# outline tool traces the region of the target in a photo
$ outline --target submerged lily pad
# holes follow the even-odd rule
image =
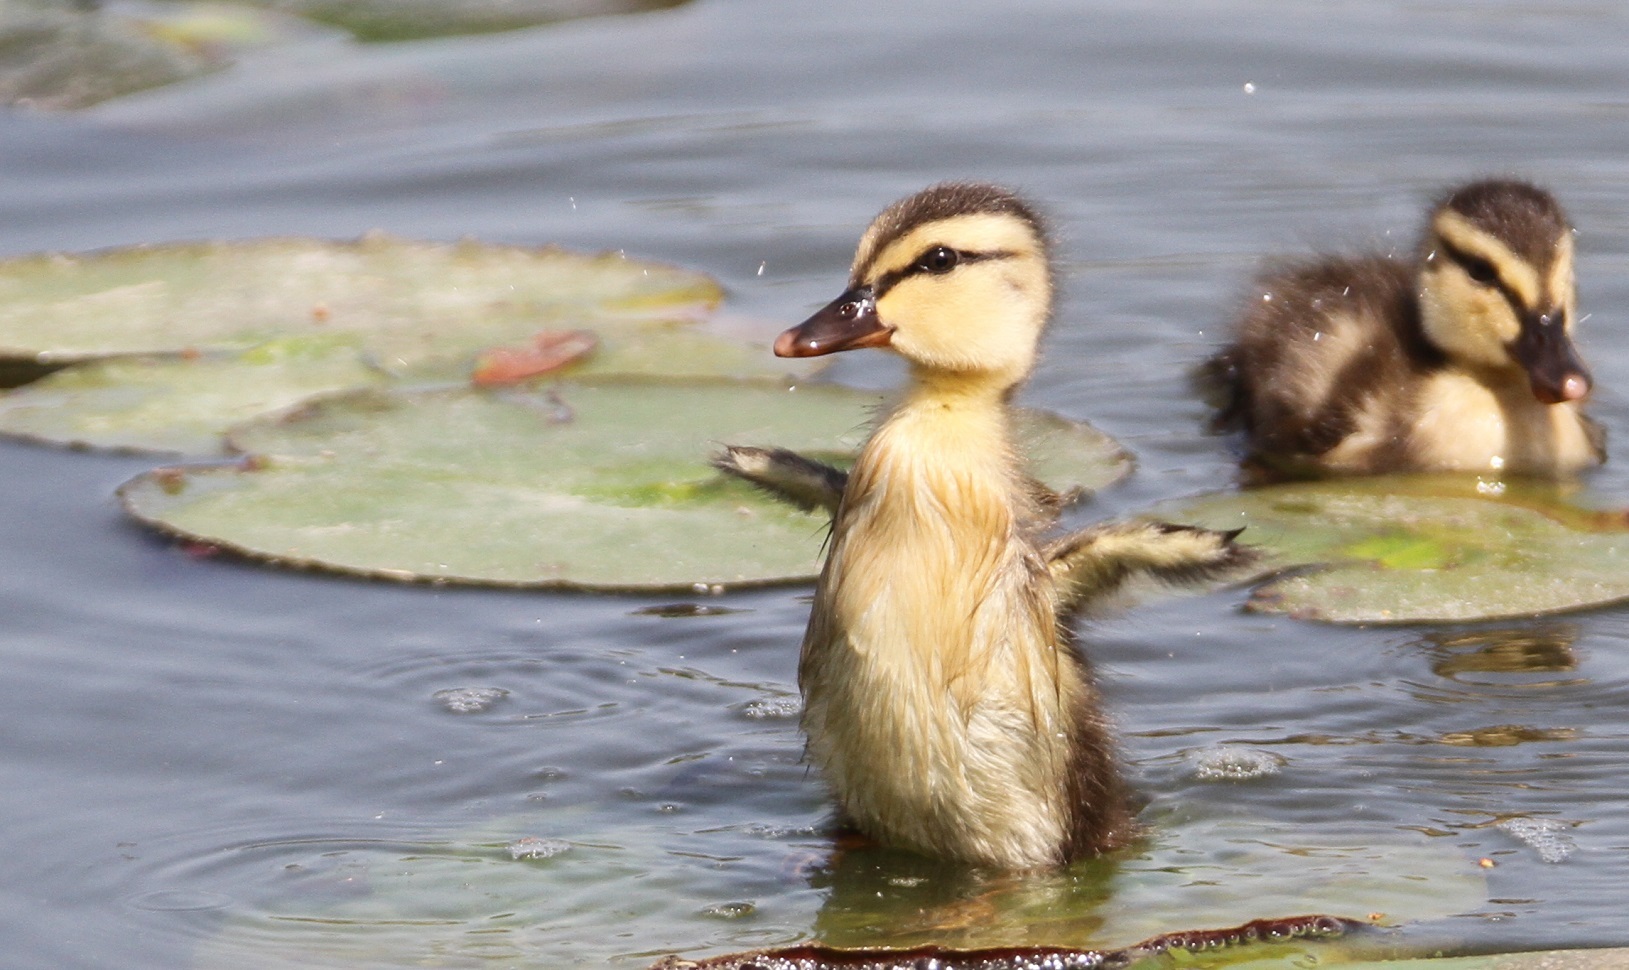
[[[775,873],[826,856],[831,846],[821,833],[759,824],[693,824],[683,830],[615,818],[603,810],[574,806],[496,822],[485,830],[416,843],[391,842],[371,833],[354,841],[281,840],[252,848],[256,875],[242,880],[238,903],[200,944],[192,966],[211,970],[451,967],[501,960],[516,966],[543,952],[547,967],[645,967],[662,952],[698,958],[759,947],[805,943],[847,948],[951,947],[962,950],[1035,946],[1116,949],[1202,921],[1210,926],[1322,912],[1390,922],[1441,919],[1486,904],[1485,872],[1461,851],[1415,834],[1379,828],[1341,831],[1237,820],[1188,823],[1161,830],[1156,844],[1138,857],[995,881],[943,863],[861,847],[850,861],[838,852],[804,885]],[[1279,962],[1253,963],[1273,952],[1222,947],[1135,963],[1137,967],[1307,966],[1341,962],[1326,939]],[[759,909],[748,919],[719,919],[717,906],[755,900]]]
[[[365,362],[353,342],[327,337],[305,337],[272,342],[239,354],[109,358],[59,370],[0,398],[0,433],[38,441],[124,451],[165,451],[184,454],[221,453],[223,429],[261,414],[285,408],[316,394],[380,384],[387,378]]]
[[[1248,603],[1249,609],[1329,622],[1378,623],[1473,620],[1528,616],[1597,606],[1629,598],[1629,534],[1623,514],[1597,513],[1573,507],[1538,487],[1523,488],[1456,478],[1348,480],[1284,485],[1210,497],[1160,510],[1159,515],[1218,528],[1248,527],[1243,540],[1269,550],[1286,570],[1257,588]]]
[[[236,467],[162,469],[137,477],[119,491],[130,514],[167,533],[283,564],[400,580],[589,589],[704,589],[810,580],[817,572],[827,519],[792,509],[710,469],[705,458],[723,442],[783,446],[835,460],[854,451],[866,435],[866,413],[879,396],[836,386],[757,381],[587,378],[527,389],[357,393],[314,401],[284,419],[254,421],[231,434],[231,444],[252,457]],[[1055,489],[1099,489],[1124,473],[1128,461],[1113,442],[1087,426],[1033,413],[1021,422],[1028,452],[1042,456],[1034,468]]]

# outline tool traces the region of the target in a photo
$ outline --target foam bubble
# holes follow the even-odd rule
[[[1200,781],[1239,781],[1250,780],[1277,774],[1287,762],[1284,757],[1275,753],[1234,746],[1218,746],[1190,751],[1188,757],[1193,766],[1193,776]]]
[[[1566,823],[1546,818],[1515,817],[1498,822],[1498,828],[1537,851],[1543,862],[1558,863],[1563,861],[1576,851],[1577,845],[1567,831],[1572,827]]]

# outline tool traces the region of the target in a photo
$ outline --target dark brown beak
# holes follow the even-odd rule
[[[775,342],[774,353],[782,357],[808,357],[867,347],[884,347],[889,345],[892,331],[884,325],[877,314],[874,297],[870,287],[854,287],[800,324],[782,333]]]
[[[1531,313],[1524,316],[1520,335],[1511,347],[1513,355],[1528,373],[1532,392],[1537,400],[1548,405],[1581,400],[1589,394],[1592,383],[1587,369],[1578,354],[1566,330],[1564,308],[1556,308],[1541,314]]]

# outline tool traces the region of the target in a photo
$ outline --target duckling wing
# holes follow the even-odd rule
[[[1145,576],[1167,583],[1185,585],[1221,579],[1247,567],[1261,558],[1256,548],[1235,543],[1240,530],[1220,531],[1162,522],[1134,521],[1096,525],[1052,540],[1041,549],[1059,594],[1059,614],[1073,612],[1109,596],[1135,577]]]
[[[720,471],[746,481],[773,497],[807,511],[823,510],[835,516],[848,476],[841,470],[782,448],[764,448],[728,445],[711,459],[712,465]]]

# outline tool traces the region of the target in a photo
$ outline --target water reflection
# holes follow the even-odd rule
[[[1576,623],[1558,622],[1467,631],[1435,632],[1421,637],[1414,645],[1428,652],[1432,671],[1443,678],[1463,684],[1491,684],[1536,688],[1583,685],[1589,682],[1587,678],[1560,678],[1537,676],[1577,670],[1578,662],[1573,646],[1580,632]]]
[[[814,934],[822,944],[841,947],[909,947],[934,944],[958,949],[1008,945],[1101,946],[1104,918],[1095,910],[1109,898],[1119,862],[1108,859],[1088,860],[1061,873],[1022,875],[1000,874],[868,844],[855,844],[838,847],[824,864],[809,874],[810,886],[828,893],[815,921]]]

